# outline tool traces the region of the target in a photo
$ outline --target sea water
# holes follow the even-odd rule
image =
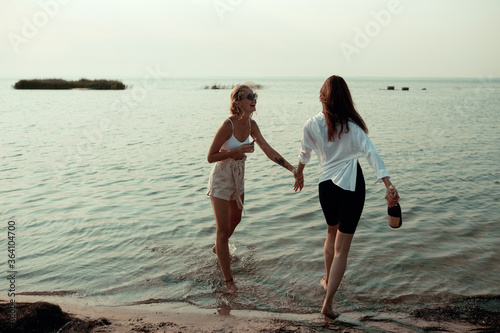
[[[156,302],[186,302],[201,308],[227,308],[299,313],[318,312],[325,293],[319,282],[325,274],[323,256],[326,225],[318,200],[317,181],[321,171],[315,156],[305,169],[305,189],[295,194],[292,173],[271,162],[259,148],[247,156],[245,190],[245,215],[230,240],[233,275],[240,291],[234,296],[225,296],[218,262],[211,250],[215,240],[215,221],[206,186],[211,166],[205,156],[219,126],[228,115],[230,89],[203,89],[209,84],[231,85],[251,80],[260,85],[257,111],[253,117],[268,143],[293,165],[297,164],[303,123],[321,110],[318,93],[325,78],[206,78],[196,79],[162,78],[145,85],[142,79],[123,79],[129,89],[122,91],[75,91],[13,90],[14,79],[0,79],[1,154],[0,167],[0,248],[6,249],[8,221],[15,221],[17,292],[28,295],[64,295],[92,303],[119,305]],[[347,78],[357,109],[368,125],[370,138],[382,157],[402,199],[403,227],[396,230],[388,226],[384,185],[375,183],[375,174],[364,158],[360,160],[368,187],[363,214],[351,246],[346,273],[335,299],[335,306],[345,309],[373,309],[385,302],[404,303],[414,299],[440,303],[457,296],[498,295],[500,283],[498,252],[499,247],[500,81],[492,79],[433,79]],[[8,271],[6,250],[4,252],[4,269]]]

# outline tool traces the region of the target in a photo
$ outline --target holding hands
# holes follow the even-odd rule
[[[295,178],[294,190],[296,193],[298,189],[300,191],[303,189],[304,185],[304,179],[303,172],[305,165],[306,164],[303,164],[299,161],[297,168],[296,169],[295,168],[293,173]]]
[[[294,172],[295,182],[294,186],[294,190],[296,193],[298,189],[300,191],[303,189],[304,185],[304,177],[302,172],[299,173],[296,169]]]

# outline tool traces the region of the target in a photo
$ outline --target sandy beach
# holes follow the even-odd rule
[[[427,309],[428,313],[420,313],[421,319],[414,314],[383,312],[368,314],[364,312],[351,312],[343,313],[335,320],[329,320],[319,314],[292,314],[222,309],[200,309],[185,303],[158,303],[122,306],[89,305],[83,298],[80,304],[57,296],[51,297],[21,296],[16,298],[17,321],[13,327],[9,326],[9,316],[10,306],[7,299],[0,299],[0,332],[54,332],[67,333],[80,332],[208,332],[371,332],[438,332],[442,331],[455,332],[494,332],[499,328],[498,317],[494,312],[476,314],[483,318],[454,318],[449,310],[447,314],[443,309]]]

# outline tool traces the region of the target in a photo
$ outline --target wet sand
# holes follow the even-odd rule
[[[335,320],[329,320],[319,314],[291,314],[223,309],[200,309],[184,303],[156,303],[115,307],[111,306],[89,305],[83,298],[80,304],[66,300],[62,297],[47,297],[23,296],[16,298],[17,321],[13,327],[9,326],[9,318],[10,305],[7,299],[0,299],[0,332],[58,332],[62,333],[109,332],[260,332],[408,332],[494,332],[500,330],[498,311],[489,311],[471,308],[466,309],[450,305],[415,310],[410,313],[386,312],[369,313],[365,312],[344,312]]]

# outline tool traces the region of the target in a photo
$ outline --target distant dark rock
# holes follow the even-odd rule
[[[123,90],[127,88],[121,81],[113,80],[89,80],[83,78],[77,81],[68,81],[61,79],[44,79],[22,80],[18,81],[14,86],[15,89],[40,89],[63,90],[74,89],[97,90]]]
[[[237,85],[234,84],[230,85],[226,85],[214,84],[210,86],[208,85],[204,86],[204,89],[210,89],[214,90],[225,89],[232,89],[236,87]],[[252,89],[262,89],[263,87],[262,85],[252,82],[245,82],[244,85],[246,85]]]

